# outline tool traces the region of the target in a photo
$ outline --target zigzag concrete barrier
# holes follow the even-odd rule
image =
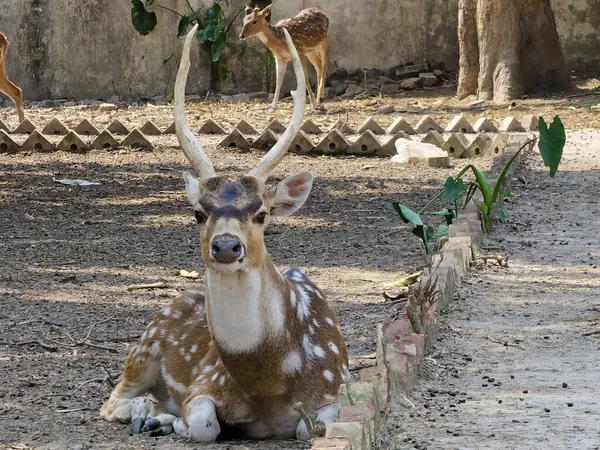
[[[532,115],[524,116],[520,122],[514,117],[506,117],[497,128],[488,118],[482,117],[473,126],[461,115],[455,117],[443,129],[432,116],[427,115],[422,117],[414,127],[402,117],[397,117],[392,124],[385,129],[372,117],[367,117],[358,130],[353,130],[342,118],[333,123],[327,131],[309,119],[305,120],[289,151],[301,154],[380,156],[387,157],[396,154],[395,142],[399,137],[432,144],[442,149],[452,158],[472,158],[501,154],[512,140],[537,129],[538,117]],[[153,150],[152,136],[169,136],[175,133],[174,122],[163,131],[150,120],[137,127],[130,128],[116,118],[102,132],[85,118],[71,129],[56,118],[52,119],[40,130],[27,118],[12,131],[0,120],[0,152],[16,152],[20,150],[39,151],[82,151],[129,146]],[[218,135],[224,136],[218,145],[222,147],[247,149],[254,148],[267,152],[286,127],[276,118],[272,117],[261,131],[242,119],[228,133],[225,127],[210,119],[206,120],[198,130],[197,134]],[[44,136],[65,136],[65,140],[55,145]],[[444,167],[440,161],[423,161],[434,167]],[[420,159],[411,159],[413,163]]]
[[[432,288],[432,296],[423,303],[419,312],[408,307],[402,318],[378,325],[377,348],[377,366],[359,369],[359,381],[350,381],[340,386],[339,397],[339,414],[336,420],[326,426],[326,437],[312,439],[312,450],[334,449],[355,450],[376,450],[384,439],[389,411],[399,408],[402,400],[412,392],[418,380],[424,358],[437,339],[439,323],[438,319],[440,312],[447,308],[461,282],[461,275],[468,271],[483,237],[479,213],[475,203],[471,202],[453,225],[449,226],[449,237],[439,252],[434,255],[431,264],[425,269],[417,285],[417,290],[422,290],[428,286]],[[485,175],[492,183],[508,160],[518,151],[524,140],[516,141],[503,153],[494,158],[492,169]],[[521,160],[519,153],[504,179],[503,188],[507,190]],[[417,313],[418,320],[410,320]]]

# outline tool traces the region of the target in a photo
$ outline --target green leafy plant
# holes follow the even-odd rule
[[[507,162],[501,171],[494,187],[491,186],[483,172],[473,165],[465,166],[456,176],[447,178],[442,191],[417,212],[398,202],[393,202],[393,207],[404,222],[414,225],[412,232],[421,239],[427,252],[429,240],[433,238],[439,240],[448,231],[448,227],[458,217],[460,209],[464,209],[473,198],[477,191],[481,192],[482,201],[477,204],[481,218],[482,231],[486,233],[490,231],[495,220],[505,221],[505,214],[499,205],[504,195],[502,187],[505,178],[514,161],[525,148],[537,141],[539,150],[545,166],[549,168],[549,177],[554,177],[560,164],[566,140],[565,129],[558,115],[554,119],[549,128],[542,117],[539,118],[539,138],[533,138],[524,143],[516,153]],[[453,209],[445,209],[430,214],[445,217],[446,223],[438,227],[437,231],[431,226],[425,228],[421,215],[434,203],[443,196],[445,200],[454,205]],[[465,184],[462,178],[469,170],[473,173],[474,179],[465,189]],[[461,195],[465,197],[461,207],[459,207]]]
[[[177,37],[183,37],[188,32],[188,28],[198,23],[199,27],[196,38],[206,51],[211,63],[211,87],[216,89],[220,81],[224,81],[227,77],[229,70],[221,65],[223,53],[230,43],[228,39],[230,30],[234,22],[245,9],[242,8],[227,22],[221,5],[216,1],[203,12],[203,7],[194,10],[188,0],[187,4],[189,11],[183,14],[160,4],[154,0],[131,0],[132,4],[131,13],[131,23],[141,36],[146,36],[156,28],[158,22],[155,9],[162,9],[170,12],[180,17],[177,28]],[[239,56],[243,56],[246,52],[240,52]]]

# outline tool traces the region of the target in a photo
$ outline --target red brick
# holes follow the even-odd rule
[[[313,438],[311,450],[319,450],[323,449],[336,450],[352,450],[352,447],[348,438],[344,437],[321,437],[317,438]]]
[[[340,408],[339,412],[339,416],[337,421],[341,422],[356,421],[360,421],[364,419],[373,420],[375,412],[373,406],[369,405],[354,405],[350,406],[345,406]]]

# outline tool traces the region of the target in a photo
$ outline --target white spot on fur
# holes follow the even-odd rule
[[[160,352],[160,344],[157,340],[156,342],[154,342],[150,348],[150,352],[152,356],[157,356]]]
[[[284,359],[282,363],[282,368],[281,366],[283,372],[289,375],[297,373],[301,371],[302,367],[302,361],[299,352],[295,351],[290,351]]]
[[[335,343],[331,342],[329,342],[328,345],[331,351],[337,355],[339,355],[339,351],[338,347]]]
[[[192,374],[195,378],[198,374],[198,369],[197,367],[193,367],[192,370]]]
[[[311,335],[314,335],[315,333],[315,329],[311,324],[309,327],[309,331]]]
[[[222,388],[225,384],[225,379],[226,379],[225,375],[222,375],[219,381],[219,384]]]
[[[207,373],[211,371],[216,365],[216,364],[214,365],[208,365],[203,367],[202,371],[203,373]]]
[[[160,331],[160,335],[161,337],[165,337],[166,333],[166,329],[161,329]]]
[[[189,353],[195,353],[197,351],[198,347],[198,346],[199,345],[196,344],[192,345],[189,351],[191,352]]]
[[[319,328],[320,326],[320,325],[317,319],[315,319],[317,318],[313,319],[313,323],[316,328]]]
[[[166,370],[165,365],[161,366],[161,373],[164,380],[167,385],[168,386],[172,389],[178,392],[183,394],[187,391],[187,387],[182,383],[176,381]]]
[[[185,352],[185,348],[181,347],[179,350],[179,354],[183,356]]]
[[[313,348],[313,346],[308,335],[306,333],[303,338],[303,347],[306,358],[310,360],[314,357]]]
[[[324,358],[325,356],[325,352],[322,347],[315,345],[313,348],[314,355],[320,358]]]
[[[157,329],[158,328],[154,327],[150,329],[148,333],[148,337],[151,338],[154,336],[157,330]]]
[[[162,313],[165,317],[169,317],[171,313],[171,307],[169,306],[170,307],[166,307],[162,312]]]
[[[335,325],[334,324],[334,321],[330,318],[328,317],[325,319],[327,323],[331,326]]]
[[[323,375],[328,381],[333,382],[334,378],[334,373],[329,370],[324,370],[323,373]]]
[[[215,372],[211,378],[211,381],[216,381],[217,377],[218,379],[219,373],[220,372]]]
[[[325,394],[324,397],[325,400],[333,402],[336,402],[338,398],[336,396],[329,394]]]
[[[291,288],[290,295],[290,302],[293,308],[295,308],[297,304],[297,297],[294,290],[292,289]]]
[[[193,306],[195,305],[195,301],[194,299],[190,297],[186,297],[185,300],[185,301],[188,305]]]
[[[184,358],[186,361],[190,361],[191,359],[191,355],[187,354],[184,356]]]
[[[299,286],[298,287],[299,298],[298,305],[298,309],[297,314],[299,320],[305,320],[309,316],[310,308],[310,296],[303,287]]]

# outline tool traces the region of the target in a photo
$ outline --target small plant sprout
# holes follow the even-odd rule
[[[482,201],[477,203],[481,218],[482,231],[486,233],[490,232],[494,220],[505,221],[505,214],[499,205],[505,193],[501,191],[504,180],[511,166],[522,150],[537,141],[540,154],[546,167],[548,167],[550,177],[554,177],[560,164],[566,140],[565,130],[559,116],[555,116],[553,122],[548,126],[542,117],[539,118],[539,138],[533,138],[525,142],[503,167],[493,188],[482,171],[471,164],[465,167],[454,177],[449,177],[446,181],[442,190],[422,208],[417,212],[398,202],[393,202],[393,207],[404,222],[414,225],[412,232],[418,236],[427,253],[429,241],[435,239],[438,243],[448,232],[448,228],[459,215],[459,210],[463,210],[473,198],[477,191],[481,192]],[[425,226],[421,215],[443,196],[446,202],[450,203],[453,207],[434,212],[430,214],[444,217],[446,223],[438,226],[437,230],[432,226]],[[462,178],[470,169],[475,179],[466,186]],[[460,198],[465,197],[460,208]]]

